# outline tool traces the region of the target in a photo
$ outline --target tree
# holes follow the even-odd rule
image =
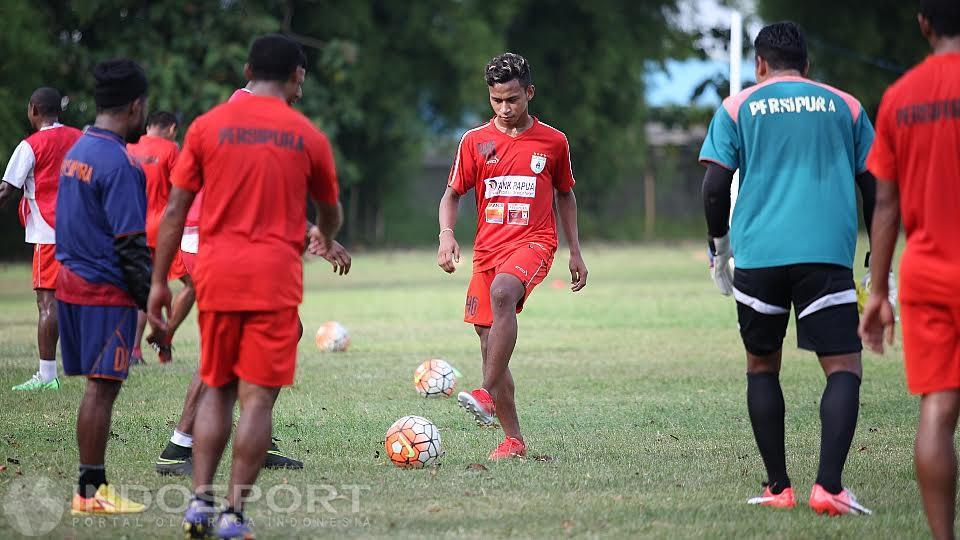
[[[874,117],[884,90],[906,70],[924,57],[928,48],[917,26],[917,2],[898,0],[874,0],[867,9],[859,3],[813,0],[798,2],[790,0],[757,0],[759,14],[766,21],[789,19],[798,22],[805,30],[809,43],[813,76],[851,93],[860,99],[866,109]]]

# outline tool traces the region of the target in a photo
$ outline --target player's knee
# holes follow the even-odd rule
[[[519,298],[516,297],[516,293],[506,286],[495,284],[491,289],[491,301],[494,311],[503,311],[509,309],[515,309]]]

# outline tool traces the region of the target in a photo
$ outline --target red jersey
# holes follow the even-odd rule
[[[868,167],[879,180],[895,181],[899,188],[900,208],[907,239],[900,269],[901,281],[900,294],[903,302],[947,304],[960,304],[960,155],[960,53],[932,55],[907,73],[885,92],[877,119],[876,138],[867,162]]]
[[[144,135],[137,144],[127,144],[127,151],[140,165],[146,176],[147,211],[146,218],[146,229],[147,245],[155,248],[158,228],[168,202],[171,187],[170,176],[179,151],[177,144],[164,138]]]
[[[200,218],[200,209],[202,205],[203,191],[202,189],[197,194],[188,213],[185,224],[185,227],[198,227]],[[234,91],[234,92],[228,100],[230,103],[242,100],[253,95],[250,91],[245,88],[241,88]]]
[[[59,177],[61,164],[66,153],[81,136],[81,131],[71,127],[56,123],[51,126],[44,127],[23,140],[18,146],[9,161],[2,180],[24,191],[19,207],[19,217],[26,230],[26,242],[37,244],[55,244],[55,215]]]
[[[194,275],[199,309],[207,311],[270,311],[298,306],[302,299],[302,254],[305,235],[305,204],[308,192],[316,200],[330,204],[337,204],[338,188],[331,146],[326,136],[312,125],[308,119],[278,98],[252,95],[241,103],[231,102],[217,106],[194,121],[187,133],[183,148],[172,175],[172,185],[194,192],[204,189],[199,228],[201,243]]]
[[[479,272],[494,267],[517,247],[527,243],[540,243],[553,254],[558,245],[554,207],[554,189],[565,193],[571,191],[575,183],[567,139],[563,133],[533,118],[533,125],[516,137],[510,137],[496,127],[493,120],[482,126],[466,132],[461,140],[447,185],[462,195],[474,188],[478,214],[477,230],[474,247],[473,272]]]

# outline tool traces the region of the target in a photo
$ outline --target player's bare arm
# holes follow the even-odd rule
[[[327,253],[333,249],[334,239],[342,224],[342,208],[339,202],[335,204],[313,201],[317,209],[317,229],[310,241],[316,243],[316,253],[322,257],[326,258]]]
[[[439,209],[439,244],[437,260],[439,266],[447,273],[453,273],[456,269],[455,264],[460,262],[460,246],[456,240],[454,230],[457,218],[458,208],[461,195],[451,187],[447,187],[441,199]]]
[[[171,264],[180,245],[186,218],[196,193],[178,187],[172,186],[168,203],[158,230],[156,253],[149,299],[147,308],[148,320],[155,333],[166,333],[167,329],[166,321],[172,313],[172,298],[167,279]],[[165,308],[167,316],[162,315]]]
[[[0,208],[4,208],[12,200],[19,199],[22,195],[22,189],[16,187],[8,182],[0,182]]]
[[[562,228],[568,244],[570,254],[569,267],[571,275],[571,290],[576,293],[586,286],[588,271],[581,255],[578,230],[576,198],[573,191],[566,192],[556,191],[557,206]]]
[[[889,274],[900,226],[900,197],[897,183],[890,181],[876,182],[876,207],[873,213],[872,221],[870,270],[872,276],[885,276]],[[884,279],[874,279],[871,284],[870,296],[862,314],[859,330],[860,336],[866,346],[873,351],[882,354],[884,350],[884,341],[892,345],[894,336],[894,312],[888,298],[888,281]]]

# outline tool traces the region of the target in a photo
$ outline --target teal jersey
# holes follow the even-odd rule
[[[856,247],[858,218],[855,176],[866,170],[865,161],[874,138],[874,129],[860,103],[852,96],[829,86],[799,77],[777,77],[725,99],[712,120],[700,154],[701,163],[715,163],[730,170],[740,170],[739,192],[734,208],[730,234],[733,253],[738,268],[758,268],[807,263],[827,263],[852,268]]]

